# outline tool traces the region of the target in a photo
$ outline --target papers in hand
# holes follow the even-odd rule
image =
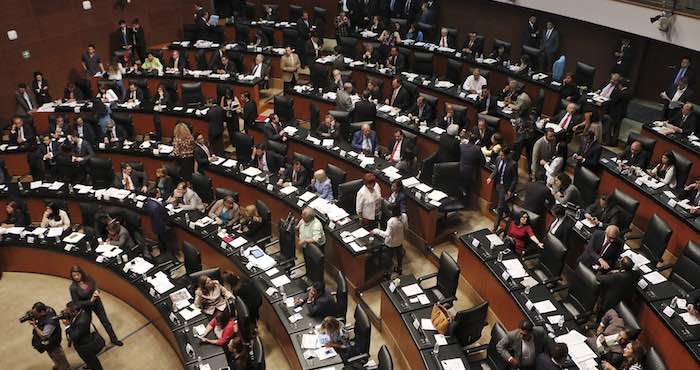
[[[417,284],[416,285],[415,283],[410,285],[402,287],[401,288],[405,295],[409,297],[420,294],[424,293],[423,292],[422,288]]]

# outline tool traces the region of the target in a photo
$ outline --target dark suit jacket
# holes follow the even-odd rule
[[[684,134],[690,134],[694,133],[698,134],[700,132],[700,128],[698,125],[698,118],[696,112],[691,112],[683,122],[683,116],[681,111],[679,110],[670,118],[669,122],[674,125],[681,128]]]
[[[84,159],[84,161],[94,156],[94,151],[91,145],[84,140],[83,141],[79,148],[78,145],[79,144],[75,144],[72,150],[72,155],[76,157],[80,157]]]
[[[354,150],[362,151],[363,138],[363,134],[361,130],[357,130],[353,135],[351,143]],[[377,148],[377,143],[376,132],[372,131],[371,130],[369,140],[371,144],[372,150],[370,151],[374,152]]]
[[[559,37],[558,30],[554,27],[549,38],[546,37],[547,33],[546,29],[542,31],[541,42],[540,48],[541,48],[543,52],[547,53],[552,54],[557,52],[559,47]]]
[[[207,112],[206,117],[208,121],[208,136],[210,140],[215,139],[221,136],[224,130],[224,122],[226,118],[226,112],[223,108],[218,105],[213,105],[215,106],[211,106]]]
[[[255,124],[255,121],[258,115],[257,111],[257,107],[256,103],[251,100],[243,104],[243,115],[244,125],[246,128],[251,127]]]
[[[131,181],[134,187],[135,187],[135,191],[140,191],[140,189],[144,183],[144,178],[137,173],[137,171],[133,171],[130,175]],[[114,183],[114,187],[120,189],[124,189],[123,178],[123,173],[121,171],[115,174]]]
[[[112,51],[119,50],[124,50],[126,46],[131,45],[131,40],[133,39],[132,34],[132,29],[127,26],[125,34],[123,33],[121,28],[119,28],[112,33],[111,40]]]
[[[622,240],[618,239],[613,240],[605,251],[601,250],[605,239],[605,232],[602,230],[596,230],[591,236],[585,248],[584,252],[580,255],[579,260],[581,262],[589,268],[597,264],[600,258],[604,259],[610,266],[613,266],[619,257],[623,250],[623,246],[624,244]]]
[[[82,138],[86,141],[91,145],[96,145],[96,136],[94,131],[92,127],[88,124],[83,124],[83,134]],[[78,131],[78,126],[76,125],[75,124],[74,128],[77,133]]]
[[[490,96],[485,99],[479,98],[476,102],[477,113],[478,112],[480,113],[486,111],[486,114],[490,114],[494,112],[496,109],[497,105],[497,101],[496,97],[490,95]]]
[[[477,145],[482,146],[490,146],[491,144],[491,136],[492,136],[494,132],[491,128],[487,126],[485,129],[483,135],[479,130],[478,126],[475,126],[472,130],[472,134],[480,138],[477,144]]]
[[[642,150],[641,152],[634,156],[631,151],[629,145],[625,150],[619,157],[622,160],[628,160],[627,164],[631,166],[637,166],[641,168],[647,168],[649,161],[649,154],[646,150]]]
[[[456,43],[455,39],[448,34],[447,37],[447,47],[455,49],[454,48],[456,47]],[[440,43],[442,36],[438,31],[438,34],[436,38],[435,39],[434,44],[440,46]]]
[[[356,103],[352,112],[353,120],[354,122],[371,121],[375,121],[377,112],[375,104],[367,100],[362,99]]]
[[[517,184],[518,178],[518,171],[517,164],[513,161],[507,158],[505,165],[503,173],[503,185],[506,190],[513,193]],[[500,184],[500,173],[498,170],[501,164],[501,160],[500,159],[496,161],[496,166],[493,172],[490,176],[494,184]]]
[[[26,91],[28,97],[32,105],[31,107],[24,98],[23,95],[18,92],[15,93],[16,103],[16,115],[21,116],[28,116],[30,111],[35,108],[38,108],[38,104],[34,95],[29,86]]]
[[[190,67],[187,65],[189,64],[186,57],[182,55],[181,54],[177,62],[177,65],[175,65],[175,59],[171,57],[167,65],[168,68],[176,68],[181,71]]]
[[[51,140],[50,144],[51,148],[54,158],[53,162],[57,156],[61,153],[60,148],[59,142]],[[37,154],[41,160],[48,153],[47,146],[43,143],[42,143],[37,146]]]
[[[686,71],[684,77],[687,78],[689,87],[690,86],[694,86],[694,85],[696,81],[696,75],[695,70],[693,67],[689,67]],[[679,65],[674,68],[671,78],[670,82],[671,81],[670,85],[673,86],[675,81],[675,79],[680,69],[680,65]]]
[[[574,223],[571,218],[565,216],[561,224],[557,228],[553,235],[559,239],[566,246],[572,227],[573,229]],[[549,232],[551,230],[548,228]]]
[[[199,144],[194,144],[193,149],[193,153],[195,161],[198,165],[199,173],[210,164],[209,159],[205,151],[201,148]],[[207,147],[209,150],[210,154],[214,154],[211,148]]]
[[[281,140],[283,127],[281,123],[277,124],[277,130],[274,129],[272,122],[268,122],[263,125],[263,132],[265,136],[268,140],[279,141]]]
[[[410,108],[411,104],[411,99],[409,93],[405,87],[401,86],[393,103],[392,106],[400,108],[402,111]],[[391,95],[388,96],[390,103],[394,92],[392,90]]]
[[[568,123],[566,131],[570,131],[572,130],[574,125],[581,123],[582,120],[580,115],[574,113],[570,119]],[[550,122],[559,125],[562,120],[567,113],[565,109],[564,109],[552,118],[551,117]],[[558,134],[560,135],[564,133],[564,131],[560,131]]]
[[[536,21],[532,26],[528,21],[527,25],[523,39],[524,44],[533,47],[539,47],[539,40],[541,32],[539,29],[539,25]]]
[[[401,144],[400,151],[400,155],[402,160],[409,158],[414,158],[416,150],[415,149],[415,143],[411,140],[405,137],[404,138]],[[390,155],[397,141],[393,138],[389,141],[388,150],[388,154]]]
[[[218,69],[222,69],[223,70],[225,74],[229,74],[232,75],[238,72],[235,63],[230,60],[229,61],[225,66],[222,62],[220,64]]]
[[[140,88],[137,87],[135,91],[136,95],[136,99],[140,102],[144,102],[143,97],[143,93]],[[130,91],[128,91],[127,90],[126,95],[122,100],[122,102],[128,102],[132,95]]]
[[[693,100],[694,98],[694,91],[689,87],[687,87],[678,100],[679,101],[685,103]],[[669,98],[673,98],[677,90],[677,89],[676,85],[669,87],[666,91],[666,93]],[[667,101],[665,101],[665,105],[669,105]],[[677,108],[675,109],[679,109],[681,108]]]
[[[587,213],[596,218],[603,224],[603,227],[606,227],[611,224],[618,225],[623,221],[624,216],[619,208],[615,206],[609,206],[604,209],[600,206],[599,202],[596,201],[595,203],[589,206],[586,210]]]
[[[398,53],[398,54],[395,58],[391,56],[388,56],[385,62],[388,66],[390,64],[394,66],[397,74],[402,72],[405,71],[406,65],[406,60],[405,56],[400,53]]]
[[[302,40],[309,40],[310,38],[311,28],[313,27],[313,23],[310,18],[308,21],[308,25],[304,22],[302,18],[301,18],[297,20],[297,29],[299,34],[299,38]]]
[[[302,165],[299,172],[298,171],[297,176],[296,183],[293,179],[293,170],[291,166],[288,166],[287,170],[285,173],[283,181],[291,183],[294,186],[298,188],[303,188],[309,185],[310,180],[308,172],[304,166]]]
[[[607,110],[609,114],[613,120],[618,121],[625,117],[627,107],[627,103],[630,97],[628,88],[623,90],[616,86],[610,96],[610,100],[607,104]]]
[[[535,369],[540,370],[560,370],[564,369],[561,364],[555,364],[552,359],[550,355],[546,353],[539,353],[535,360]]]
[[[511,331],[497,343],[496,348],[498,352],[506,362],[511,356],[520,359],[522,352],[522,338],[518,329]],[[533,336],[535,347],[535,356],[540,353],[543,353],[547,347],[547,335],[542,327],[537,326],[533,328]]]
[[[600,284],[600,293],[601,291],[600,301],[602,313],[615,306],[621,301],[628,297],[636,291],[635,285],[639,279],[639,274],[635,271],[627,271],[623,272],[617,270],[597,276]]]
[[[21,127],[25,141],[23,145],[27,145],[31,147],[35,145],[36,141],[35,134],[32,128],[29,124],[25,123]],[[19,139],[19,129],[12,132],[10,132],[10,142],[13,144],[18,144],[17,140]]]
[[[447,134],[443,134],[440,138],[438,148],[435,159],[435,163],[450,162],[455,162],[459,161],[460,157],[460,141],[455,137]]]
[[[541,216],[555,203],[554,197],[544,181],[537,181],[528,183],[527,190],[523,204],[524,208],[533,212]]]
[[[421,113],[420,109],[417,104],[414,104],[412,108],[407,112],[413,115],[413,116],[418,117],[419,121],[423,121],[430,122],[434,119],[434,115],[432,106],[428,103],[424,103],[423,108]]]
[[[459,145],[460,153],[459,167],[461,176],[466,179],[472,179],[476,177],[477,172],[485,163],[485,159],[479,146],[471,143],[464,143]]]
[[[467,125],[464,119],[464,118],[460,113],[456,112],[452,118],[452,122],[453,124],[457,124],[460,128],[462,128]],[[437,122],[437,126],[446,129],[451,124],[448,120],[446,115],[443,115]]]
[[[596,140],[586,148],[585,144],[581,146],[577,154],[584,158],[583,166],[592,170],[593,171],[597,171],[599,164],[600,158],[602,151],[602,147],[599,142]]]
[[[222,54],[221,52],[217,50],[218,51],[214,52],[210,61],[210,69],[214,71],[218,70],[221,66],[222,64],[221,60],[222,56],[224,56],[229,56],[228,52],[224,52],[223,55]],[[231,62],[230,58],[229,57],[229,62]]]
[[[470,42],[468,38],[463,45],[463,49],[468,48],[472,51],[472,55],[478,55],[483,54],[484,44],[484,39],[480,38],[476,38],[472,44],[470,46]]]
[[[268,170],[272,173],[277,173],[283,164],[283,160],[282,156],[278,154],[271,151],[265,151],[265,159],[267,164]],[[258,157],[254,155],[251,159],[250,165],[257,168],[258,164]]]
[[[328,138],[337,139],[341,137],[341,129],[338,123],[336,122],[333,129],[332,130],[323,124],[320,124],[317,130],[317,133],[320,137],[328,139]]]

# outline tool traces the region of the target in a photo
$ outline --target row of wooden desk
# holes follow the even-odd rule
[[[660,158],[662,154],[673,150],[684,156],[695,164],[700,163],[700,147],[694,145],[687,139],[687,135],[683,134],[675,134],[670,137],[653,130],[651,125],[645,124],[641,129],[641,134],[646,137],[656,141],[653,152],[651,154],[651,158]],[[695,178],[700,177],[700,165],[694,165],[691,169],[689,176],[689,180],[691,181]]]

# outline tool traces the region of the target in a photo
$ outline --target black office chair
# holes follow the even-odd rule
[[[286,158],[287,146],[288,145],[281,142],[271,140],[267,140],[266,142],[267,150],[277,154],[283,157],[284,158]]]
[[[113,185],[114,173],[112,166],[112,162],[110,157],[105,158],[103,157],[91,157],[88,161],[88,169],[90,176],[92,186],[96,188],[108,188]]]
[[[510,42],[499,39],[494,39],[493,45],[492,47],[492,51],[496,51],[497,50],[501,47],[503,47],[506,55],[509,55],[511,50],[512,45]]]
[[[195,82],[191,83],[181,83],[181,100],[183,105],[198,105],[202,104],[203,100],[203,95],[201,86],[201,82]]]
[[[243,5],[243,10],[242,14],[245,18],[246,19],[250,21],[255,20],[257,19],[256,10],[256,4],[252,2],[246,1]]]
[[[292,29],[286,28],[282,30],[283,36],[283,46],[286,47],[291,47],[294,49],[296,48],[297,42],[299,38],[299,33],[296,29]]]
[[[117,81],[115,80],[101,79],[97,81],[98,87],[98,89],[102,89],[103,87],[108,90],[112,90],[116,93],[119,91],[117,86]],[[50,118],[52,117],[50,115],[49,120],[50,125],[52,123]]]
[[[427,76],[432,76],[434,68],[433,65],[433,53],[418,52],[414,52],[413,66],[412,70],[416,73]]]
[[[274,28],[267,26],[260,26],[260,29],[266,37],[269,43],[269,45],[274,45],[275,43],[274,39],[275,41],[274,35],[275,31]]]
[[[202,271],[202,265],[200,252],[193,246],[187,241],[183,241],[182,247],[182,251],[184,258],[184,264],[186,272],[188,275],[192,274],[196,272]]]
[[[443,77],[444,80],[451,82],[460,87],[463,80],[462,77],[462,72],[464,64],[461,60],[451,59],[453,58],[447,58],[447,67],[445,75]]]
[[[357,59],[357,48],[358,40],[356,37],[344,36],[339,36],[339,42],[340,49],[344,57],[355,59]]]
[[[648,258],[653,266],[656,266],[658,263],[663,262],[662,258],[667,246],[673,232],[669,225],[658,215],[655,213],[645,228],[643,235],[640,237],[627,237],[626,240],[630,240],[641,239],[639,251]]]
[[[345,321],[347,312],[348,300],[348,291],[346,279],[342,272],[336,268],[333,274],[334,280],[336,284],[336,292],[334,293],[335,299],[335,312],[334,316],[340,320]]]
[[[437,152],[435,152],[423,159],[421,163],[421,169],[418,177],[419,181],[426,184],[431,185],[433,184],[433,176],[435,164],[436,164]]]
[[[288,18],[290,22],[295,22],[299,20],[302,16],[303,12],[303,8],[301,5],[291,4],[288,7]]]
[[[245,303],[240,296],[237,296],[233,304],[233,307],[236,313],[237,327],[242,340],[245,343],[250,343],[254,336],[254,329],[253,329],[250,317],[250,313]]]
[[[550,285],[561,280],[561,274],[564,268],[567,249],[562,241],[552,234],[548,232],[545,236],[543,242],[544,246],[542,251],[537,255],[527,256],[525,260],[537,260],[533,267],[527,269],[530,273],[538,282],[549,286]]]
[[[443,192],[449,196],[441,200],[441,204],[438,208],[439,211],[444,213],[446,219],[450,213],[461,211],[467,207],[464,201],[464,194],[462,194],[462,184],[464,180],[460,177],[459,162],[444,162],[433,165],[433,174],[432,183],[434,188]]]
[[[624,212],[624,219],[617,225],[620,229],[622,235],[627,233],[639,207],[640,202],[629,195],[618,189],[615,189],[608,200],[609,206],[616,206]]]
[[[625,303],[621,301],[613,308],[623,320],[625,327],[630,328],[630,337],[633,339],[637,338],[642,329],[635,315]]]
[[[191,176],[191,186],[193,191],[198,194],[201,199],[205,204],[209,204],[214,201],[214,197],[211,179],[207,176],[194,172]]]
[[[417,22],[416,25],[418,30],[422,32],[425,40],[432,40],[436,38],[436,28],[434,25],[427,23],[421,22]],[[452,39],[456,41],[456,37]]]
[[[57,167],[53,174],[49,173],[48,169],[45,169],[45,165],[43,159],[35,152],[29,152],[26,154],[27,162],[29,166],[29,173],[34,181],[46,179],[48,174],[58,179],[63,179],[67,177],[68,173],[64,172],[65,173],[60,172]],[[5,166],[4,161],[0,165],[0,169],[5,177],[5,182],[10,182],[11,177],[8,172]],[[65,161],[66,165],[71,162]]]
[[[397,30],[403,35],[408,28],[408,21],[407,19],[399,18],[390,18],[390,24],[393,28],[393,25],[398,23],[401,30]]]
[[[200,49],[196,51],[195,56],[197,69],[202,70],[208,70],[209,68],[209,62],[206,57],[206,54],[204,49]]]
[[[262,225],[263,225],[257,233],[253,235],[250,239],[258,242],[259,243],[267,242],[271,239],[272,231],[272,227],[271,212],[268,206],[261,200],[257,200],[255,205],[258,213],[262,220]]]
[[[310,131],[313,135],[318,129],[320,125],[321,119],[320,114],[320,110],[317,104],[315,103],[310,103],[309,107],[310,113],[310,120],[309,118],[310,126]]]
[[[454,259],[445,252],[443,252],[440,257],[439,267],[437,272],[418,278],[418,282],[421,283],[426,280],[436,277],[436,283],[434,286],[424,289],[431,302],[439,302],[450,308],[456,299],[456,292],[458,284],[460,269]]]
[[[121,128],[125,132],[128,139],[133,139],[135,135],[135,132],[132,115],[127,112],[112,112],[111,117],[117,127]]]
[[[356,195],[363,185],[362,179],[358,179],[343,183],[338,186],[338,195],[336,205],[343,209],[351,215],[355,215],[356,213],[355,200],[356,202]]]
[[[147,102],[151,101],[151,96],[150,92],[148,88],[148,81],[145,79],[134,79],[136,80],[132,80],[128,81],[131,82],[136,86],[138,90],[140,90],[143,96],[143,100]]]
[[[235,132],[232,141],[234,147],[236,152],[236,157],[239,163],[249,163],[251,160],[252,150],[254,142],[253,141],[253,137],[239,132]]]
[[[538,63],[542,50],[539,48],[532,47],[528,45],[522,45],[521,55],[528,55],[533,65],[533,70],[537,69],[534,66],[538,65],[540,63]]]
[[[443,27],[447,30],[448,38],[454,40],[455,44],[456,46],[459,33],[458,29],[457,28]]]
[[[680,153],[674,150],[671,151],[675,158],[676,162],[675,164],[676,182],[677,183],[676,188],[677,191],[682,191],[684,188],[687,181],[693,165],[693,162]]]
[[[253,339],[252,346],[253,370],[265,370],[265,355],[264,350],[260,336],[256,335]]]
[[[665,363],[660,355],[656,349],[652,345],[646,353],[643,369],[648,370],[667,370]]]
[[[644,136],[639,133],[635,132],[630,132],[628,138],[626,145],[627,147],[631,145],[634,141],[638,141],[642,144],[643,150],[648,152],[650,157],[652,152],[653,153],[656,142],[654,139]],[[644,167],[648,166],[648,163],[643,163]]]
[[[248,44],[249,42],[249,37],[250,27],[247,25],[242,23],[236,22],[235,25],[235,38],[236,42],[244,44]]]
[[[314,160],[313,158],[303,154],[297,153],[295,152],[293,155],[293,161],[298,160],[300,161],[302,165],[306,170],[310,177],[313,173],[314,169]]]
[[[237,204],[239,200],[239,196],[238,192],[229,189],[218,187],[214,189],[214,195],[216,200],[223,199],[227,196],[231,196]]]
[[[700,270],[700,243],[690,240],[688,242],[681,255],[673,266],[671,273],[668,279],[670,281],[685,294],[689,293],[700,288],[700,274],[696,273]]]
[[[328,17],[328,13],[327,9],[319,6],[313,6],[313,19],[316,24],[317,28],[316,33],[321,37],[326,36],[327,32],[327,28],[326,26]]]
[[[468,351],[468,347],[480,339],[482,334],[483,329],[487,324],[486,319],[488,312],[489,303],[486,301],[473,307],[457,312],[449,326],[448,331],[448,335],[455,338],[464,351]]]
[[[81,215],[82,224],[86,227],[91,227],[95,224],[95,216],[99,208],[97,204],[91,203],[79,202],[79,207]]]
[[[294,225],[292,225],[288,222],[278,222],[278,238],[279,252],[269,255],[277,262],[277,266],[286,271],[294,265],[296,256],[295,254],[296,248],[296,234],[294,229]]]
[[[583,87],[588,90],[591,90],[593,87],[594,78],[596,70],[596,67],[581,62],[577,62],[574,77],[576,82],[579,87]]]
[[[180,166],[174,163],[166,163],[168,162],[162,164],[165,169],[166,174],[173,179],[174,183],[178,183],[181,179],[181,170]]]
[[[584,265],[579,262],[573,277],[568,285],[568,294],[559,301],[572,316],[577,323],[581,324],[587,321],[594,313],[594,307],[598,299],[600,285],[594,272]],[[564,290],[567,286],[563,286]]]
[[[279,116],[280,122],[286,125],[292,125],[296,126],[296,121],[294,117],[293,98],[285,96],[278,95],[274,97],[274,112]]]
[[[421,92],[420,94],[419,92],[419,96],[423,98],[426,103],[430,105],[434,112],[438,111],[437,110],[438,97],[433,95],[426,94]]]
[[[467,354],[470,355],[476,354],[480,352],[486,351],[486,358],[479,360],[469,360],[470,368],[479,369],[501,370],[505,370],[510,368],[509,364],[506,362],[497,350],[497,345],[501,340],[507,336],[506,330],[502,327],[500,323],[495,323],[492,328],[491,333],[491,338],[489,344],[480,346],[474,348],[470,348]],[[476,356],[468,356],[472,358]]]
[[[350,112],[341,111],[335,110],[329,110],[328,113],[330,115],[334,118],[340,128],[342,134],[345,141],[349,143],[351,142],[354,131],[351,127],[350,122]]]
[[[495,133],[499,131],[500,122],[500,118],[498,117],[486,114],[479,113],[478,116],[477,114],[478,119],[484,119],[488,127],[492,129]]]
[[[576,167],[573,183],[579,190],[583,204],[587,206],[595,202],[597,195],[598,188],[600,183],[600,178],[594,172],[587,168],[582,166]]]
[[[302,247],[305,269],[306,269],[305,278],[310,285],[319,284],[322,291],[325,290],[324,272],[325,262],[325,257],[319,246],[307,243]]]
[[[528,115],[532,115],[536,117],[540,117],[542,113],[543,108],[545,99],[545,88],[539,88],[538,94],[533,100],[532,106],[529,113],[526,111],[522,112],[523,117]]]
[[[346,362],[351,363],[356,361],[356,357],[360,356],[361,357],[369,354],[371,335],[371,323],[365,311],[361,305],[357,305],[354,314],[354,322],[353,326],[349,328],[349,331],[353,332],[354,337],[350,342],[348,346],[347,356],[349,357]]]
[[[327,176],[331,181],[333,192],[334,199],[337,199],[339,195],[338,193],[338,189],[341,184],[345,183],[346,177],[346,172],[334,165],[330,163],[328,163],[325,170]]]

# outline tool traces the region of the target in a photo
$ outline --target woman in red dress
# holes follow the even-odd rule
[[[528,213],[523,211],[517,221],[511,222],[507,231],[507,238],[512,240],[515,251],[520,256],[524,255],[526,251],[525,247],[528,239],[535,243],[539,248],[543,248],[543,245],[534,234],[533,230],[529,222],[529,217]]]

